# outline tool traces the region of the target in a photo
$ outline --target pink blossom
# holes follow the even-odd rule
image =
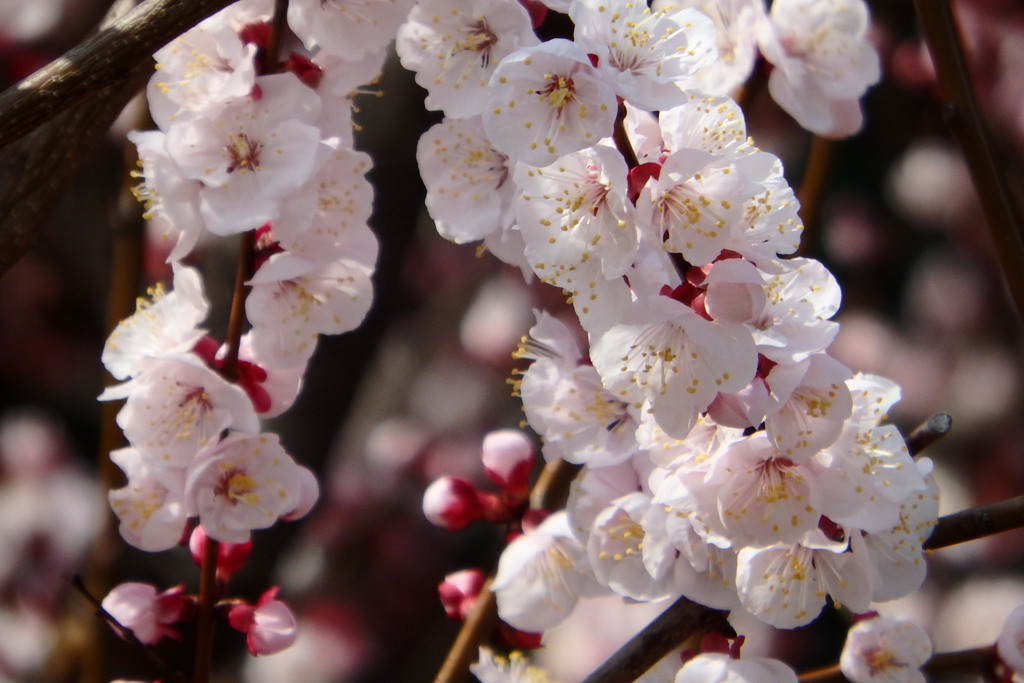
[[[234,605],[228,615],[229,623],[233,628],[246,634],[246,642],[249,652],[254,656],[274,654],[290,647],[295,639],[297,630],[294,616],[286,604],[276,599],[279,588],[275,586],[262,594],[255,607],[245,604]]]
[[[429,91],[424,104],[429,109],[442,109],[449,117],[466,118],[482,113],[488,94],[487,90],[491,74],[504,57],[519,48],[535,45],[539,42],[533,32],[528,14],[518,3],[505,0],[420,0],[398,32],[395,47],[404,67],[415,72],[417,84]]]
[[[217,448],[191,465],[187,471],[185,491],[191,514],[198,516],[208,535],[215,540],[243,544],[250,539],[250,531],[270,527],[282,515],[294,509],[299,495],[299,468],[281,446],[277,435],[265,433],[255,436],[234,434],[223,440]]]
[[[131,630],[139,641],[146,644],[155,644],[166,636],[180,641],[180,636],[171,625],[188,617],[194,603],[194,598],[184,594],[184,586],[180,585],[158,594],[155,588],[149,584],[130,582],[118,585],[102,600],[102,607],[122,626]]]

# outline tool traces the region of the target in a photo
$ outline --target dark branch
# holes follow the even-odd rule
[[[111,23],[59,58],[0,94],[0,148],[5,147],[41,126],[45,122],[79,102],[108,88],[133,84],[132,73],[138,66],[145,63],[154,52],[202,20],[231,3],[234,0],[148,0]]]
[[[926,422],[915,429],[906,437],[906,444],[911,455],[917,455],[929,446],[948,434],[952,425],[952,417],[946,413],[935,413]]]
[[[38,241],[41,226],[66,184],[86,161],[128,101],[142,88],[152,70],[148,57],[158,48],[205,17],[228,4],[229,0],[153,0],[130,10],[132,2],[116,2],[99,33],[21,83],[0,94],[0,275],[7,271]]]
[[[969,71],[957,24],[948,0],[913,0],[934,65],[942,94],[946,102],[944,113],[952,135],[961,147],[1006,279],[1018,312],[1024,318],[1024,244],[1019,223],[1006,184],[1005,174],[1000,171],[970,83]]]
[[[703,606],[684,597],[679,599],[586,678],[583,683],[629,683],[635,680],[688,638],[712,631],[718,631],[729,636],[736,635],[727,620],[728,612],[716,610]]]
[[[982,538],[991,535],[1024,526],[1024,495],[992,504],[972,508],[941,517],[929,539],[924,544],[925,549],[932,550]]]

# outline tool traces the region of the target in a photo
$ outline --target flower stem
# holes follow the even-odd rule
[[[254,266],[255,242],[255,231],[250,231],[240,235],[238,265],[236,271],[234,290],[225,342],[227,350],[222,371],[223,376],[231,383],[237,378],[237,365],[240,343],[246,319],[245,312],[245,301],[248,294],[249,288],[245,283],[252,277]]]
[[[202,561],[200,580],[200,587],[196,619],[197,623],[194,666],[193,683],[208,683],[212,658],[214,627],[214,607],[217,597],[216,573],[219,543],[208,537]]]
[[[800,205],[799,214],[804,227],[799,252],[805,255],[813,252],[817,239],[822,202],[831,173],[837,142],[815,135],[812,139],[804,172],[797,195]]]
[[[1005,174],[998,169],[993,150],[971,87],[967,62],[954,15],[948,0],[913,0],[934,65],[942,95],[946,102],[944,113],[951,132],[963,151],[1004,275],[1019,315],[1024,319],[1024,249],[1020,221],[1016,215],[1005,180]]]

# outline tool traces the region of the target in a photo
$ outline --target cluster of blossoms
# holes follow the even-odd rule
[[[353,148],[351,94],[379,74],[387,45],[409,8],[397,2],[380,2],[372,11],[301,0],[289,4],[288,22],[305,47],[271,64],[273,1],[245,0],[204,21],[156,53],[157,69],[147,89],[150,110],[159,130],[129,134],[140,156],[142,183],[136,191],[150,218],[160,219],[174,274],[173,292],[157,287],[111,335],[103,352],[104,366],[122,383],[103,392],[102,400],[127,399],[116,419],[131,445],[110,455],[127,477],[127,485],[108,494],[125,540],[144,551],[163,551],[181,543],[192,519],[199,519],[196,532],[229,546],[249,543],[252,531],[306,515],[319,495],[315,476],[286,453],[277,436],[261,430],[260,419],[278,416],[293,403],[320,334],[338,334],[357,328],[370,308],[378,243],[367,225],[374,192],[365,176],[372,166],[369,157]],[[209,310],[199,272],[184,263],[202,237],[247,234],[245,258],[254,262],[244,311],[251,329],[235,344],[221,344],[201,328]],[[268,593],[255,607],[233,603],[229,623],[248,634],[253,653],[275,652],[291,640],[266,636],[268,625],[288,622],[282,603]],[[118,588],[109,598],[129,622],[139,623],[139,615],[169,614],[172,622],[188,616],[180,595],[157,597],[156,588]],[[155,636],[168,631],[159,619],[142,630]]]
[[[830,597],[858,612],[917,588],[925,576],[921,545],[936,520],[936,496],[927,461],[913,462],[896,428],[881,424],[899,389],[883,378],[855,375],[825,351],[837,333],[838,285],[820,262],[791,256],[799,247],[798,205],[778,159],[749,140],[742,110],[728,95],[754,71],[758,52],[772,67],[767,87],[777,102],[811,132],[847,136],[862,124],[858,98],[878,77],[878,57],[866,40],[867,13],[862,0],[776,0],[768,11],[760,0],[682,2],[485,0],[291,1],[287,22],[306,49],[268,64],[270,2],[243,0],[161,49],[147,95],[158,131],[134,134],[145,180],[138,192],[152,217],[163,219],[175,276],[173,292],[158,291],[112,333],[103,362],[121,384],[104,392],[103,399],[127,399],[117,418],[131,445],[111,455],[129,482],[109,495],[126,541],[149,551],[178,545],[193,517],[208,537],[226,544],[247,544],[254,530],[307,513],[317,497],[316,480],[258,423],[292,404],[319,334],[337,334],[357,327],[369,308],[377,243],[365,224],[370,211],[369,158],[352,148],[350,93],[377,75],[389,40],[445,119],[422,136],[417,155],[428,192],[427,206],[442,236],[461,243],[481,240],[497,257],[566,292],[589,342],[585,348],[569,326],[541,312],[519,355],[532,361],[518,385],[529,424],[544,438],[544,458],[582,465],[566,510],[528,525],[504,553],[493,585],[502,619],[522,632],[541,632],[562,622],[580,597],[610,592],[638,602],[685,596],[714,608],[744,610],[785,629],[810,622]],[[208,311],[198,272],[182,263],[203,236],[250,233],[255,267],[245,308],[251,328],[235,350],[221,345],[200,328]],[[507,522],[523,512],[532,452],[507,434],[486,466],[501,495],[484,494],[452,479],[430,489],[425,505],[435,521],[453,527],[474,519]],[[287,640],[288,620],[272,592],[255,606],[234,604],[228,620],[249,635],[253,652],[270,652]],[[676,683],[723,677],[791,680],[782,664],[739,660],[731,652],[696,656],[676,674]],[[142,630],[157,637],[189,612],[183,595],[122,588]],[[549,10],[568,13],[575,34],[541,42],[534,31]]]
[[[877,55],[866,40],[867,12],[859,0],[775,1],[769,13],[758,0],[725,2],[527,2],[522,5],[494,0],[422,0],[398,32],[398,55],[446,118],[423,135],[417,151],[430,211],[442,236],[459,243],[481,240],[497,257],[564,291],[586,336],[542,311],[518,355],[532,362],[516,384],[529,424],[543,439],[545,459],[581,465],[566,510],[524,530],[504,551],[493,586],[502,619],[520,630],[542,632],[564,621],[580,597],[612,592],[632,601],[657,601],[684,596],[712,608],[747,611],[772,626],[791,629],[816,619],[828,597],[858,613],[919,588],[925,573],[923,546],[937,517],[937,495],[928,460],[913,461],[897,428],[883,423],[900,390],[885,378],[856,374],[826,352],[836,334],[840,287],[818,261],[792,256],[800,244],[799,206],[777,157],[756,147],[747,134],[743,111],[727,94],[749,77],[758,51],[773,66],[768,87],[777,102],[809,130],[826,135],[848,135],[861,127],[859,97],[879,76]],[[548,10],[566,12],[574,25],[573,39],[538,40],[532,29]],[[470,498],[448,489],[453,512]]]

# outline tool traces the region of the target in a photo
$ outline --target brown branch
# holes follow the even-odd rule
[[[944,113],[953,136],[961,147],[1010,291],[1019,314],[1024,318],[1024,243],[1021,236],[1021,225],[1014,211],[1005,179],[995,160],[993,149],[970,84],[969,71],[957,24],[948,0],[913,0],[934,65],[943,97],[947,103]]]
[[[196,625],[195,657],[193,665],[193,683],[208,683],[213,650],[214,620],[214,607],[220,592],[216,580],[219,543],[208,536],[202,560],[200,579],[200,588],[197,606]]]
[[[42,222],[48,216],[64,186],[85,162],[125,105],[145,83],[152,69],[147,57],[158,48],[201,19],[227,4],[229,0],[152,0],[131,11],[132,1],[119,1],[97,34],[16,86],[0,93],[0,234],[0,274],[4,273],[38,241]]]
[[[799,214],[804,228],[799,253],[806,254],[812,250],[817,235],[822,204],[832,169],[838,142],[814,134],[812,139],[802,179],[797,195],[800,205]]]
[[[735,635],[727,619],[728,612],[716,610],[700,605],[682,596],[586,678],[582,683],[630,683],[638,678],[675,648],[692,636],[713,631],[718,631],[730,636]]]
[[[1024,495],[992,504],[979,506],[941,517],[928,540],[924,544],[924,549],[933,550],[981,538],[1001,532],[1024,527]]]
[[[531,505],[533,509],[554,511],[564,507],[568,496],[570,485],[577,475],[582,466],[569,463],[563,460],[558,460],[545,466],[537,480],[531,493]]]
[[[0,149],[38,128],[41,124],[86,98],[97,95],[103,89],[134,84],[131,73],[157,50],[188,29],[229,4],[234,0],[147,0],[35,73],[0,94]]]
[[[929,681],[935,676],[953,673],[982,672],[993,664],[995,655],[995,650],[993,646],[985,646],[971,649],[934,654],[921,668]],[[836,664],[831,666],[803,673],[798,676],[799,683],[848,683],[848,679],[841,673],[840,666]]]
[[[493,630],[498,618],[495,594],[489,589],[494,576],[490,576],[485,582],[471,613],[464,623],[450,649],[435,679],[435,683],[461,683],[469,679],[469,665],[477,660],[478,646]]]

